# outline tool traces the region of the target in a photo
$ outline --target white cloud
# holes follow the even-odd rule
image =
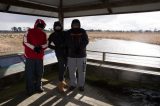
[[[149,30],[160,29],[160,12],[150,12],[146,13],[141,13],[127,14],[115,15],[99,16],[81,17],[77,17],[81,22],[83,28],[88,29],[93,29],[112,30],[141,30],[139,29],[145,30]],[[10,28],[14,26],[27,27],[33,27],[34,23],[37,18],[41,18],[45,20],[47,24],[47,29],[53,27],[53,23],[58,20],[54,18],[50,18],[38,17],[30,16],[18,15],[14,14],[0,13],[1,18],[0,23],[1,24],[0,27],[1,30],[6,30],[4,29],[10,30]],[[71,21],[76,18],[68,18],[63,22],[65,22],[64,25],[65,29],[69,29],[71,26]]]
[[[146,13],[141,13],[125,14],[116,15],[100,16],[87,17],[81,18],[77,18],[80,19],[83,27],[87,29],[93,29],[112,30],[144,30],[154,30],[155,28],[160,29],[160,12],[150,12]],[[71,23],[72,18],[70,19],[66,19],[67,22],[65,23]],[[65,25],[66,28],[68,28],[71,26],[69,25]]]
[[[20,27],[28,27],[32,28],[33,27],[35,22],[38,18],[43,19],[46,23],[47,24],[46,28],[49,29],[47,28],[52,28],[54,22],[58,20],[54,18],[49,18],[34,16],[21,15],[13,14],[4,13],[0,13],[1,18],[0,19],[0,30],[10,30],[12,26],[13,28],[13,26]]]

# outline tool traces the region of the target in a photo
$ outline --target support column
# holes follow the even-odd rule
[[[59,7],[59,11],[58,15],[59,21],[61,22],[63,29],[64,27],[64,19],[63,6],[63,0],[59,0],[60,2]]]

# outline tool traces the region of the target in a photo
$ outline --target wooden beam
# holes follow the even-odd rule
[[[108,4],[105,6],[109,7],[107,8],[110,14],[112,14],[113,13],[111,7],[110,2],[109,4],[109,0],[106,0],[105,4]]]
[[[53,12],[58,12],[58,8],[48,6],[41,4],[37,4],[23,1],[15,0],[0,0],[0,3],[10,5],[21,7],[23,7],[33,9],[41,10]]]
[[[10,5],[7,5],[6,9],[5,10],[6,12],[9,11]]]
[[[142,5],[147,4],[156,3],[160,2],[160,0],[123,0],[116,3],[117,2],[111,2],[111,6],[116,7],[129,6],[138,5]]]
[[[59,18],[54,16],[41,15],[37,14],[27,13],[16,12],[8,11],[0,10],[0,12],[8,13],[13,14],[28,15],[31,16],[38,16],[42,17],[55,18]]]
[[[104,4],[105,4],[107,9],[110,15],[111,13],[112,15],[112,10],[110,4],[109,5],[109,0],[99,0]]]
[[[140,13],[144,12],[142,13],[147,12],[151,12],[160,11],[160,9],[156,9],[154,10],[149,10],[137,11],[138,10],[134,11],[130,12],[131,11],[125,12],[121,12],[109,14],[110,13],[105,13],[97,14],[99,13],[85,15],[79,15],[69,16],[65,16],[65,18],[70,18],[77,17],[81,17],[94,16],[108,15],[112,15],[117,14],[115,15],[122,14],[127,14],[136,13]]]
[[[64,25],[64,19],[63,6],[63,0],[59,0],[59,9],[58,16],[60,23],[61,21],[62,27],[63,29]]]
[[[80,11],[91,10],[98,9],[102,9],[107,8],[106,5],[107,7],[109,3],[109,8],[121,7],[125,6],[123,7],[127,6],[140,5],[153,3],[157,3],[160,2],[160,0],[123,0],[121,1],[113,1],[115,2],[110,1],[106,2],[102,4],[102,3],[91,5],[83,6],[79,6],[73,7],[75,6],[69,7],[67,7],[63,8],[64,12],[69,12]],[[108,10],[111,12],[113,11]]]

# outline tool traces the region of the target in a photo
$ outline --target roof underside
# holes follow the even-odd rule
[[[160,0],[0,0],[0,12],[14,13],[19,14],[33,15],[37,16],[54,17],[58,17],[58,14],[60,10],[64,13],[63,14],[64,18],[72,17],[85,16],[104,15],[114,14],[131,13],[140,12],[159,11],[160,9]],[[63,3],[62,4],[62,5],[59,4]],[[61,3],[59,2],[62,1]]]

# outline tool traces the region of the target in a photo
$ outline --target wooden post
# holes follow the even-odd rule
[[[106,55],[105,57],[106,53],[104,52],[103,51],[102,60],[104,63],[105,61]]]
[[[59,9],[58,16],[60,23],[61,21],[62,27],[63,29],[64,27],[64,19],[63,6],[63,0],[58,0],[60,1],[59,5]]]

